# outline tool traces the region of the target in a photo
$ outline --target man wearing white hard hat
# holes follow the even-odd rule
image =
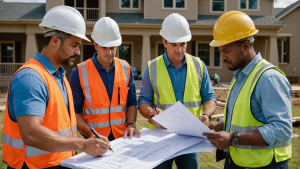
[[[140,138],[140,132],[135,127],[137,111],[136,105],[137,105],[135,85],[133,79],[133,73],[130,65],[124,60],[115,57],[117,47],[121,45],[122,41],[118,25],[114,20],[108,17],[104,17],[97,21],[93,28],[92,37],[94,41],[94,46],[97,51],[93,57],[77,65],[72,71],[70,75],[70,83],[73,93],[76,116],[78,124],[78,130],[85,138],[92,136],[93,134],[90,129],[92,127],[101,135],[107,137],[110,141],[124,136],[125,139],[128,135],[131,139],[134,134],[137,134]]]
[[[154,106],[160,113],[178,101],[185,105],[189,110],[205,124],[208,125],[216,107],[216,99],[205,64],[198,58],[186,53],[187,42],[191,40],[191,34],[187,20],[182,16],[176,13],[172,13],[164,21],[160,33],[164,45],[167,50],[164,54],[147,63],[149,64],[145,67],[142,82],[139,99],[139,110],[142,115],[149,120],[149,128],[164,128],[159,124],[150,118],[157,115],[153,109]],[[171,168],[174,160],[178,168],[185,168],[194,169],[199,168],[199,153],[192,153],[176,157],[165,162],[155,168]],[[201,111],[201,107],[203,104],[203,114]]]
[[[77,138],[77,126],[71,89],[65,75],[65,71],[61,65],[72,65],[74,60],[80,53],[79,47],[81,44],[82,39],[89,41],[85,36],[86,29],[84,20],[80,13],[75,9],[67,6],[57,6],[47,12],[39,26],[45,30],[45,40],[44,47],[41,53],[36,53],[34,57],[24,64],[15,74],[9,83],[7,100],[3,128],[3,160],[8,164],[8,168],[16,168],[20,169],[35,168],[63,168],[59,162],[75,155],[75,151],[81,151],[93,156],[102,156],[108,149],[110,145],[107,139],[103,137],[104,142],[94,136],[88,139]]]

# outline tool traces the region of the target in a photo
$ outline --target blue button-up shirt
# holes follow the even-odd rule
[[[49,94],[48,88],[45,82],[41,76],[34,70],[29,68],[24,68],[17,73],[12,79],[9,88],[9,92],[8,107],[11,119],[16,122],[16,118],[21,116],[28,115],[32,115],[37,116],[44,117],[45,111],[48,104]],[[65,70],[61,67],[57,70],[44,56],[39,53],[36,53],[34,58],[38,61],[43,65],[50,75],[53,75],[60,89],[65,101],[68,110],[68,98],[67,93],[63,79],[65,75]]]
[[[187,67],[186,57],[184,55],[184,61],[181,66],[177,69],[170,61],[168,57],[166,51],[163,55],[164,60],[171,80],[176,99],[176,101],[179,101],[183,103],[183,99],[186,79]],[[153,106],[154,95],[154,91],[150,80],[149,74],[148,65],[147,65],[144,70],[142,81],[142,84],[138,101],[138,105],[140,106],[141,104],[146,103],[150,105],[151,106]],[[216,97],[212,87],[208,72],[204,63],[202,61],[203,67],[203,77],[200,91],[202,99],[202,103],[203,105],[206,101],[211,100],[216,101]]]
[[[257,83],[250,100],[251,104],[251,111],[253,115],[257,120],[267,124],[258,129],[264,139],[268,144],[268,148],[271,149],[276,145],[286,141],[291,138],[292,130],[292,124],[291,119],[292,115],[291,108],[291,87],[286,77],[281,74],[281,73],[274,69],[268,69],[262,74]],[[226,130],[228,133],[231,123],[232,113],[235,101],[241,89],[247,78],[250,74],[252,70],[262,58],[259,52],[256,56],[242,71],[238,70],[234,73],[235,79],[236,77],[236,82],[231,92],[227,102],[227,116]],[[224,124],[224,118],[220,121]],[[228,152],[228,148],[224,151]]]
[[[69,79],[69,82],[72,89],[74,102],[75,112],[78,113],[82,112],[85,97],[82,89],[80,83],[79,77],[78,70],[77,66],[72,69]],[[115,64],[114,59],[112,65],[108,72],[107,72],[105,68],[103,68],[97,60],[97,52],[93,55],[92,60],[95,66],[98,71],[105,86],[108,95],[110,100],[111,100],[112,96],[114,81],[114,74],[115,76],[114,70]],[[131,88],[128,90],[127,103],[127,107],[133,106],[137,105],[136,95],[136,91],[133,76],[132,68],[130,66],[130,78],[128,87]]]

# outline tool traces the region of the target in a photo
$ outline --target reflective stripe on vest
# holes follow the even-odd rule
[[[113,107],[108,108],[98,109],[88,110],[90,109],[83,109],[83,110],[82,114],[91,115],[107,114],[111,112],[117,113],[120,112],[124,111],[127,107],[127,105],[123,106]]]
[[[157,84],[157,78],[158,80],[157,71],[157,59],[155,59],[150,62],[150,66],[151,78],[152,84]],[[153,87],[157,96],[157,104],[155,104],[155,106],[163,110],[167,109],[168,108],[174,104],[161,104],[160,101],[160,97],[161,97],[159,93],[158,89],[156,85],[153,85]],[[199,82],[198,86],[200,91],[201,86],[202,76],[201,78],[202,73],[200,64],[198,59],[194,57],[192,57],[193,62],[197,71],[197,73]],[[201,106],[201,101],[197,101],[195,102],[184,102],[184,105],[187,107],[196,107]]]
[[[87,123],[90,127],[97,128],[102,128],[111,126],[116,125],[118,125],[126,123],[126,118],[122,118],[124,119],[115,120],[111,120],[111,121],[96,123],[97,122],[87,122]]]
[[[230,131],[231,133],[235,132],[240,133],[250,132],[256,130],[261,127],[266,124],[255,119],[251,111],[251,97],[257,83],[259,79],[263,72],[267,70],[272,68],[278,70],[281,74],[285,75],[282,71],[262,58],[252,70],[239,93],[237,98],[235,101],[232,114],[232,120],[230,126]],[[232,160],[238,165],[244,167],[248,167],[252,168],[261,167],[265,166],[271,163],[272,159],[275,157],[276,162],[284,161],[291,158],[291,140],[289,140],[276,145],[275,145],[274,149],[269,150],[267,146],[260,146],[240,145],[236,147],[230,146],[229,150]],[[228,94],[226,102],[228,103],[228,99],[237,79],[233,78]],[[227,103],[224,109],[224,121],[223,128],[225,129],[226,125],[227,111]]]
[[[249,132],[253,131],[257,129],[262,126],[256,126],[242,127],[234,125],[231,125],[231,131],[234,132],[240,133]],[[254,150],[261,149],[268,149],[268,147],[266,146],[253,146],[243,145],[239,145],[238,148],[249,149],[256,149]],[[275,148],[287,147],[287,146],[291,145],[291,140],[288,140],[288,141],[281,143],[275,146]]]
[[[3,139],[3,143],[7,144],[14,148],[23,149],[24,149],[24,144],[23,140],[12,138],[9,135],[3,134],[2,139]],[[49,153],[49,152],[41,150],[37,148],[30,146],[26,146],[25,158],[26,157],[31,157],[45,154]],[[64,136],[70,137],[71,136],[70,129],[71,128],[67,128],[59,131],[54,131],[57,133]],[[74,136],[77,132],[77,125],[76,125],[72,127],[73,131],[73,134]]]
[[[23,140],[12,138],[10,136],[3,133],[2,139],[3,143],[4,143],[11,146],[11,147],[19,149],[24,149],[24,145]]]

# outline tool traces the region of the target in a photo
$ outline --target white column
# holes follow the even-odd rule
[[[29,59],[34,57],[35,56],[35,52],[38,52],[37,42],[36,38],[35,33],[26,33],[27,37],[26,44],[25,61],[25,62],[29,60]]]
[[[100,12],[101,14],[99,19],[102,17],[106,17],[106,0],[100,0],[101,2],[101,7]]]
[[[142,52],[141,67],[141,74],[143,74],[143,72],[146,66],[151,59],[150,46],[150,36],[152,35],[142,35],[143,37],[143,43]]]
[[[270,36],[269,38],[268,36],[267,47],[267,53],[266,57],[269,62],[278,67],[279,66],[278,53],[277,38],[276,36]]]

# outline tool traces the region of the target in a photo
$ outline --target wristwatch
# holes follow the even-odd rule
[[[209,119],[210,122],[211,120],[211,115],[209,114],[202,114],[204,115],[208,115]]]
[[[126,127],[128,127],[128,125],[132,124],[135,129],[136,127],[135,123],[128,123]]]
[[[237,147],[239,144],[238,133],[235,132],[233,133],[232,146]]]

